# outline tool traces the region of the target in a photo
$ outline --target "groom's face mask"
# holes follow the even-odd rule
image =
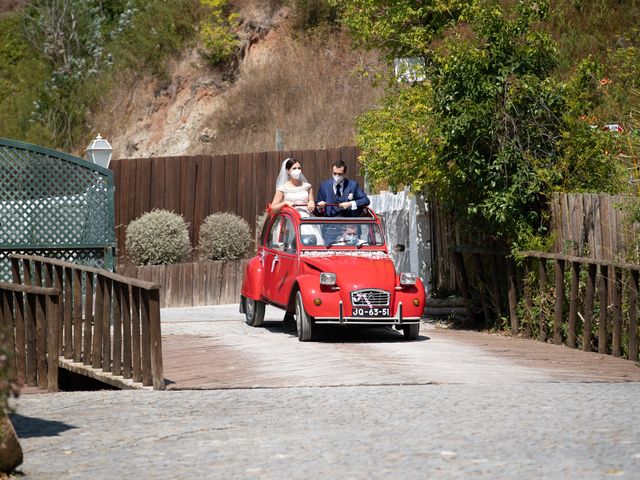
[[[334,183],[337,184],[341,183],[344,179],[344,177],[343,175],[335,174],[333,176]]]

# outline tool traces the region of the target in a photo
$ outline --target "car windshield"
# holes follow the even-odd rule
[[[384,239],[379,225],[373,222],[369,223],[359,223],[337,222],[333,223],[325,222],[305,222],[300,225],[300,241],[303,248],[323,247],[327,249],[335,247],[344,247],[346,246],[360,248],[366,246],[384,246]]]

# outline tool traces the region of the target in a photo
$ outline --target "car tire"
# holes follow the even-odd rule
[[[299,341],[311,341],[313,334],[313,319],[305,311],[301,294],[299,290],[296,294],[296,305],[295,314],[298,337]]]
[[[420,323],[417,323],[413,324],[403,325],[402,327],[404,338],[407,340],[415,340],[418,338],[419,334],[420,327]]]
[[[264,318],[265,312],[265,303],[261,301],[243,297],[245,316],[245,322],[249,325],[254,327],[258,327],[262,326]]]

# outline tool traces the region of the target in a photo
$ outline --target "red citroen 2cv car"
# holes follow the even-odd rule
[[[396,273],[385,243],[381,221],[369,208],[360,217],[318,217],[303,215],[293,207],[285,206],[278,213],[267,218],[255,257],[250,260],[247,266],[241,291],[240,312],[245,314],[247,324],[257,327],[262,325],[266,304],[271,304],[295,316],[299,341],[308,341],[312,339],[316,325],[324,324],[391,325],[402,330],[406,339],[413,340],[419,336],[420,321],[425,302],[425,290],[416,273]]]

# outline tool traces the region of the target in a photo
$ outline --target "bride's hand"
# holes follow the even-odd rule
[[[293,206],[294,204],[294,202],[290,201],[284,201],[285,204],[289,206]]]
[[[307,208],[310,213],[312,213],[313,212],[315,208],[315,204],[313,200],[309,200],[308,205],[307,203]]]

